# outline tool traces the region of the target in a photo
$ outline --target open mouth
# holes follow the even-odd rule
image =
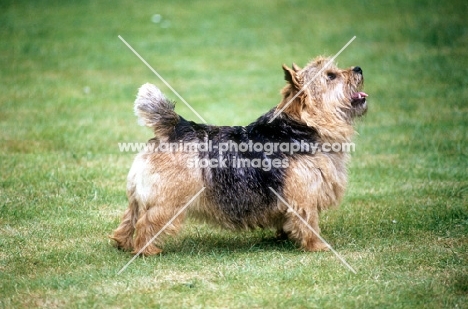
[[[355,107],[363,105],[366,103],[366,99],[368,96],[369,95],[364,92],[354,92],[351,98],[352,100],[351,104]]]

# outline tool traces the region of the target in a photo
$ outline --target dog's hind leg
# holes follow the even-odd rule
[[[158,162],[153,165],[146,164],[141,168],[135,168],[136,172],[135,174],[136,192],[135,197],[139,205],[139,215],[135,225],[135,237],[133,241],[133,253],[137,253],[141,251],[142,255],[149,255],[158,254],[163,251],[154,244],[162,245],[166,235],[175,235],[179,230],[184,220],[186,212],[184,208],[199,191],[204,186],[200,179],[201,172],[197,169],[186,169],[188,155],[194,156],[198,154],[191,154],[177,153],[173,154],[165,153],[156,153],[151,158],[151,162]]]
[[[116,242],[116,247],[123,250],[127,251],[133,249],[133,236],[135,228],[133,224],[133,220],[134,214],[133,216],[134,209],[130,206],[125,212],[123,216],[122,220],[119,226],[113,233],[110,237],[112,239]]]
[[[125,251],[133,249],[133,239],[135,228],[135,223],[139,216],[138,214],[139,212],[138,202],[135,195],[136,187],[134,182],[133,175],[130,175],[128,181],[127,193],[128,203],[128,207],[123,216],[121,222],[119,226],[113,233],[110,237],[112,239],[116,242],[116,247]]]
[[[136,233],[134,241],[134,254],[141,252],[145,256],[162,253],[162,249],[159,248],[153,243],[162,244],[165,236],[170,235],[175,235],[179,230],[184,220],[185,214],[183,213],[177,215],[177,211],[181,208],[166,204],[162,206],[158,205],[151,206],[139,219],[136,224]]]

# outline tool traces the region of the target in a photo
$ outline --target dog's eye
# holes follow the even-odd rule
[[[335,79],[336,78],[336,74],[335,74],[331,72],[327,73],[327,75],[328,80],[330,80],[330,81]]]

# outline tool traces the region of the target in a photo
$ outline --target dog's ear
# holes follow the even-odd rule
[[[298,71],[302,70],[297,64],[293,63],[292,64],[292,69],[296,72],[300,72]]]
[[[300,84],[296,73],[296,70],[294,70],[295,67],[298,68],[294,63],[293,65],[293,69],[290,68],[284,64],[282,65],[285,75],[285,80],[289,83],[295,88],[298,89],[300,88]]]

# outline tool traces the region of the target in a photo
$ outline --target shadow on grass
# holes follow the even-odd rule
[[[460,274],[456,274],[453,279],[453,286],[456,292],[460,294],[463,294],[468,295],[468,274],[466,273],[462,273]]]
[[[283,252],[296,251],[300,252],[300,249],[292,241],[286,240],[278,240],[275,236],[274,232],[265,230],[256,230],[251,232],[235,232],[227,231],[205,232],[201,235],[197,235],[191,234],[169,240],[164,246],[164,253],[174,253],[184,255],[217,255],[237,253],[248,253],[259,252],[278,251]]]
[[[206,227],[202,227],[203,231],[199,231],[197,228],[192,227],[190,230],[184,231],[181,234],[174,237],[167,237],[161,247],[163,250],[162,256],[175,254],[179,256],[200,256],[221,255],[242,253],[265,252],[302,252],[300,248],[293,242],[289,240],[278,240],[275,236],[275,232],[268,230],[260,230],[235,232],[222,230],[211,229]],[[197,229],[196,233],[192,230]]]

